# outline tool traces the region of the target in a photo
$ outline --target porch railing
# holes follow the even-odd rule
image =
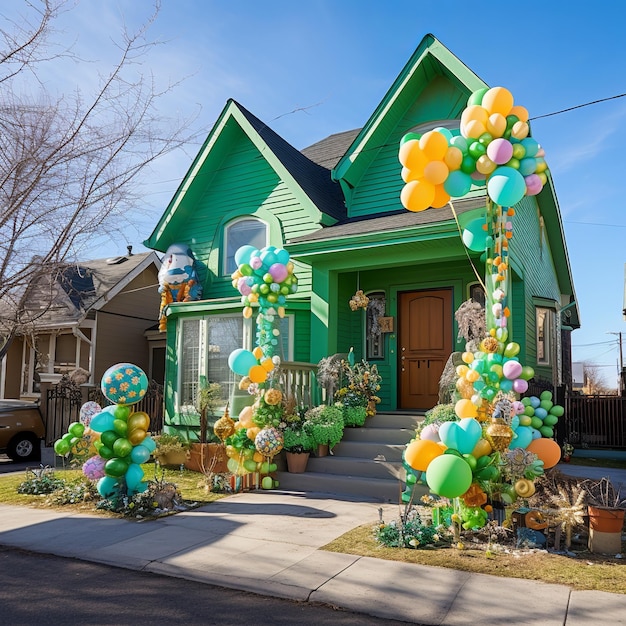
[[[312,407],[321,403],[321,393],[316,378],[317,364],[302,362],[291,362],[283,361],[280,365],[280,384],[285,394],[294,398],[299,406]]]

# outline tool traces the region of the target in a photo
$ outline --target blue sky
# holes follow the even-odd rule
[[[310,0],[303,2],[276,0],[162,0],[162,9],[150,33],[164,42],[143,65],[161,81],[185,79],[184,84],[163,103],[163,114],[189,112],[202,105],[196,126],[207,133],[229,97],[238,101],[296,147],[301,149],[331,134],[363,126],[426,33],[432,33],[490,86],[504,85],[533,118],[626,93],[626,45],[623,32],[626,4],[600,0],[580,9],[563,0],[527,5],[457,2],[442,0]],[[558,194],[583,327],[573,334],[574,360],[596,362],[611,385],[617,379],[618,337],[607,333],[626,332],[623,316],[626,219],[621,183],[626,180],[626,97],[608,101],[533,121],[532,134],[544,148]],[[94,61],[51,75],[51,81],[61,92],[77,82],[85,86],[112,54],[110,39],[124,19],[132,26],[141,22],[151,11],[147,0],[83,0],[63,18],[64,40],[74,42],[77,53]],[[187,151],[172,155],[159,164],[148,194],[149,215],[140,214],[126,236],[138,251],[179,184],[198,147],[190,146]],[[106,241],[93,248],[96,257],[125,251],[127,241]],[[10,13],[23,5],[19,0],[12,0],[0,13]]]

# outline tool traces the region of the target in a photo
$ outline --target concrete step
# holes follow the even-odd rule
[[[375,415],[366,419],[365,426],[367,428],[387,428],[410,429],[414,430],[419,423],[424,420],[424,415],[417,413],[406,414],[402,413],[376,413]]]
[[[343,456],[329,455],[325,457],[310,457],[307,464],[307,472],[311,471],[316,473],[341,475],[345,476],[366,478],[367,477],[383,479],[401,480],[405,480],[406,472],[401,462],[395,462],[374,460],[363,458],[356,458]]]
[[[345,427],[342,442],[381,442],[406,445],[409,441],[415,437],[415,430],[403,428],[373,428],[368,426],[366,427]]]
[[[340,456],[358,458],[362,458],[372,460],[376,459],[394,462],[402,462],[402,454],[407,444],[390,444],[382,442],[352,442],[343,440],[332,449],[335,456]]]

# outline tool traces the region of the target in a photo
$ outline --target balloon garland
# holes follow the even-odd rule
[[[235,252],[237,270],[231,275],[233,287],[239,291],[243,308],[243,318],[251,319],[256,308],[256,346],[252,351],[245,349],[236,349],[229,355],[228,362],[230,370],[243,377],[239,387],[256,396],[254,405],[243,409],[234,424],[235,432],[225,439],[229,471],[238,477],[256,471],[262,476],[261,486],[267,490],[278,485],[269,474],[278,469],[272,458],[283,448],[283,436],[279,426],[282,420],[282,392],[276,387],[275,374],[281,360],[276,350],[280,340],[280,331],[276,324],[277,319],[284,318],[288,295],[298,292],[298,280],[294,273],[294,265],[287,250],[270,245],[259,250],[251,245],[244,245]]]
[[[400,198],[403,205],[409,211],[441,208],[456,198],[465,196],[473,187],[485,186],[487,197],[485,216],[469,223],[462,234],[463,243],[471,250],[485,252],[486,334],[477,350],[463,352],[461,365],[456,368],[456,388],[460,397],[455,406],[457,421],[427,425],[405,450],[404,462],[412,471],[407,478],[407,487],[416,482],[412,472],[422,472],[431,492],[445,498],[459,499],[457,510],[466,528],[484,526],[487,516],[483,507],[490,498],[510,504],[519,498],[529,498],[534,492],[533,480],[558,462],[561,449],[553,439],[553,429],[564,409],[553,404],[551,392],[544,392],[540,398],[518,399],[528,388],[528,381],[534,377],[534,369],[519,362],[520,345],[509,338],[509,327],[511,315],[509,243],[513,236],[514,206],[526,196],[538,195],[548,180],[544,149],[529,135],[528,112],[524,107],[515,105],[512,94],[502,87],[480,89],[471,95],[461,117],[459,135],[442,127],[422,134],[408,133],[401,140],[399,154],[404,184]]]

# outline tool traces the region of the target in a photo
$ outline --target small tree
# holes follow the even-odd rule
[[[83,62],[54,39],[54,22],[65,9],[66,0],[33,0],[24,4],[23,14],[12,20],[0,16],[0,208],[0,359],[4,356],[16,334],[29,335],[52,302],[57,278],[97,234],[122,232],[131,223],[122,217],[136,211],[142,204],[138,186],[142,176],[157,159],[195,139],[189,131],[191,120],[164,119],[157,114],[158,100],[173,89],[174,85],[158,90],[153,77],[142,75],[140,65],[157,43],[147,40],[147,30],[157,17],[159,4],[155,3],[154,12],[136,32],[121,31],[118,43],[119,58],[108,73],[100,76],[92,93],[84,93],[78,85],[73,93],[56,96],[46,87],[45,68],[70,60]],[[27,304],[36,291],[38,306],[36,312]]]
[[[586,395],[614,395],[617,393],[616,389],[607,385],[599,368],[597,365],[590,363],[583,363],[584,387]]]

